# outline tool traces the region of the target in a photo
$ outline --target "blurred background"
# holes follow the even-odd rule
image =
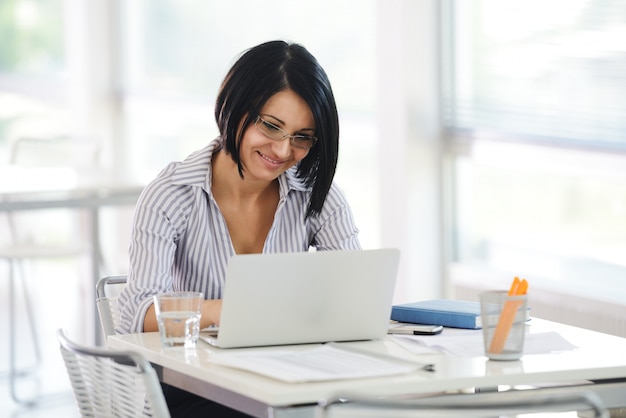
[[[528,278],[533,315],[626,337],[626,0],[319,0],[315,1],[109,0],[0,0],[0,167],[17,166],[16,149],[25,137],[45,142],[64,137],[98,152],[77,152],[79,165],[102,169],[109,184],[145,184],[169,162],[182,159],[217,135],[212,106],[224,75],[242,51],[266,40],[283,39],[301,43],[317,57],[332,81],[341,117],[340,161],[336,181],[350,199],[364,248],[397,247],[403,251],[395,299],[397,303],[441,297],[472,299],[484,288],[507,288],[514,276]],[[86,255],[24,262],[20,275],[32,297],[44,355],[37,375],[43,383],[37,388],[21,388],[22,393],[47,393],[46,379],[62,368],[54,334],[57,327],[68,328],[71,337],[90,343],[94,338],[92,258]],[[91,233],[92,221],[81,208],[21,212],[0,210],[0,246],[12,248],[13,227],[30,229],[37,240],[59,245]],[[132,203],[101,208],[98,220],[102,256],[98,271],[101,275],[126,274]],[[0,177],[0,192],[74,188],[92,178],[71,174],[76,165],[69,158],[55,164],[57,176],[42,176],[30,170]],[[7,305],[9,264],[1,260],[2,307]],[[0,405],[11,405],[4,372],[0,386]],[[53,154],[32,149],[26,159],[45,160]],[[16,362],[29,365],[33,355],[23,349]],[[17,340],[28,346],[31,337],[18,326]],[[8,364],[8,341],[0,350],[0,365]]]

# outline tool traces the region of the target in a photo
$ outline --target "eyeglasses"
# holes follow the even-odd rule
[[[291,135],[279,127],[265,120],[260,116],[258,116],[254,123],[257,129],[268,138],[277,141],[282,141],[289,137],[291,146],[302,149],[309,149],[313,147],[317,141],[317,138],[313,136],[299,135]]]

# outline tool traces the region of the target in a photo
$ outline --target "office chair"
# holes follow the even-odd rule
[[[5,212],[5,245],[0,245],[0,259],[6,260],[9,265],[8,281],[9,285],[8,299],[9,315],[9,386],[12,399],[19,404],[33,404],[35,399],[22,399],[17,395],[16,384],[17,378],[29,375],[41,364],[41,354],[37,326],[27,282],[25,261],[35,259],[71,258],[89,255],[89,245],[76,239],[80,232],[63,230],[65,218],[60,223],[47,218],[45,222],[46,229],[51,226],[55,227],[51,235],[60,235],[69,236],[70,240],[45,242],[40,239],[45,235],[36,225],[41,226],[42,222],[33,219],[33,213],[23,213]],[[98,156],[99,148],[97,142],[67,137],[49,138],[38,138],[22,137],[13,142],[10,147],[9,164],[26,169],[52,167],[78,168],[82,166],[93,168]],[[33,367],[17,368],[17,346],[18,314],[17,310],[18,296],[18,279],[21,286],[28,331],[34,356]],[[15,179],[17,185],[23,184],[27,179]],[[56,179],[45,179],[50,183]],[[35,214],[41,220],[41,213]]]
[[[105,338],[115,334],[115,329],[119,323],[120,319],[120,314],[117,305],[117,298],[127,281],[127,275],[121,275],[119,276],[109,276],[101,278],[96,285],[96,303],[99,314],[103,334]]]
[[[131,351],[113,350],[100,347],[89,347],[77,344],[69,339],[60,328],[57,335],[62,355],[71,383],[76,403],[82,417],[114,417],[125,418],[148,417],[169,418],[170,416],[156,372],[147,360],[141,354]]]
[[[319,402],[316,412],[316,418],[352,418],[383,417],[389,418],[450,417],[479,418],[523,414],[527,416],[549,412],[592,411],[595,417],[604,418],[609,418],[609,413],[598,396],[590,391],[581,393],[541,395],[532,390],[514,390],[506,392],[499,392],[480,394],[462,394],[400,399],[392,398],[381,398],[358,396],[339,396]]]

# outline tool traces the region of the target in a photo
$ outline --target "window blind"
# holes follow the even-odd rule
[[[486,132],[500,134],[504,137],[544,142],[560,142],[593,147],[626,148],[626,0],[449,0],[443,8],[443,105],[444,125],[453,131]]]

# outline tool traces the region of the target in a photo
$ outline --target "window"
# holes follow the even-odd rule
[[[491,274],[507,282],[514,275],[527,276],[543,287],[623,304],[626,286],[626,142],[626,3],[622,0],[590,1],[518,1],[465,0],[447,2],[444,11],[444,52],[443,111],[450,149],[453,153],[452,199],[454,203],[452,259],[454,265],[452,281],[460,282],[474,273],[483,278]]]
[[[62,18],[62,0],[45,1],[37,0],[3,0],[0,4],[0,38],[4,39],[0,47],[0,71],[4,73],[10,73],[35,76],[58,76],[62,73],[64,65]]]
[[[13,140],[23,135],[53,135],[64,130],[67,125],[67,114],[61,105],[65,99],[61,93],[66,75],[66,63],[64,45],[63,11],[62,0],[3,0],[0,4],[0,79],[0,150],[4,158],[0,163],[8,162],[8,148]]]

